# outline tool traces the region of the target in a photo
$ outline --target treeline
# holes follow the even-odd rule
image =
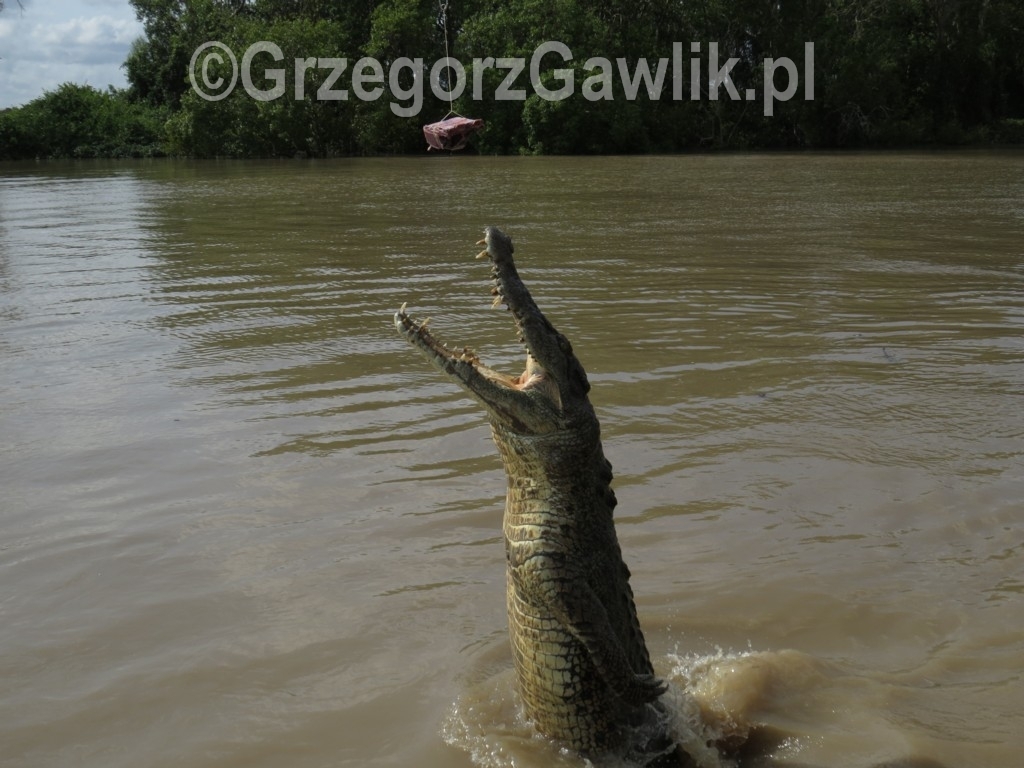
[[[601,153],[668,152],[704,148],[826,148],[1005,143],[1024,143],[1024,5],[1017,0],[702,0],[353,0],[131,0],[146,33],[132,47],[125,64],[129,88],[105,92],[66,84],[25,106],[0,112],[0,157],[176,154],[203,157],[327,156],[424,152],[421,125],[443,118],[451,106],[428,85],[430,66],[448,52],[465,66],[465,90],[453,106],[458,113],[486,120],[486,128],[471,142],[481,153]],[[240,66],[246,49],[263,40],[280,48],[281,62],[264,51],[252,59],[253,90],[285,86],[279,98],[256,99],[238,81],[230,95],[216,101],[201,97],[188,79],[194,51],[210,40],[225,44]],[[525,90],[522,100],[496,98],[508,70],[483,64],[486,58],[524,58],[527,67],[510,87]],[[219,62],[197,59],[192,78],[203,87],[231,82],[232,65],[223,54]],[[790,72],[776,63],[775,89],[782,92],[795,76],[791,98],[765,110],[766,61],[791,58]],[[572,60],[551,52],[540,62],[540,88],[530,83],[529,63],[539,45],[558,40],[572,52]],[[660,98],[652,98],[635,76],[643,58],[653,86],[662,59]],[[805,42],[813,42],[813,99],[806,99]],[[379,72],[367,67],[361,91],[353,79],[356,62],[364,56],[378,61]],[[571,76],[575,93],[562,99],[543,98],[562,87]],[[347,66],[334,83],[337,67],[323,60],[345,57]],[[422,58],[425,68],[418,76],[404,58]],[[439,87],[455,81],[451,70],[440,70]],[[591,56],[608,59],[609,68],[586,62]],[[356,98],[375,89],[382,88],[378,98]],[[693,58],[700,64],[699,76],[692,80]],[[711,43],[717,43],[717,62],[712,61]]]
[[[99,91],[93,87],[67,83],[22,107],[0,111],[0,159],[130,157],[149,157],[167,154],[165,139],[167,121],[171,111],[165,107],[148,104],[132,97],[128,91],[118,90]]]

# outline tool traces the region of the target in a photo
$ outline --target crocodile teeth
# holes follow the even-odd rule
[[[494,300],[492,303],[492,308],[496,308],[503,303],[503,297],[499,295],[496,295]]]
[[[479,245],[486,245],[486,238],[482,239],[475,244]]]
[[[488,251],[485,249],[480,252],[475,258],[479,260],[488,257]]]

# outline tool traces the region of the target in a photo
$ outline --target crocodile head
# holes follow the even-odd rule
[[[517,273],[513,260],[513,244],[508,236],[495,227],[487,227],[484,239],[477,244],[487,246],[477,257],[490,259],[492,269],[494,305],[504,304],[510,312],[520,338],[527,350],[525,371],[516,377],[489,369],[469,348],[451,349],[442,343],[426,328],[429,321],[417,322],[408,316],[405,305],[394,316],[397,331],[423,353],[433,365],[456,382],[485,407],[493,427],[525,435],[541,435],[568,428],[579,419],[595,419],[587,397],[589,386],[584,369],[573,353],[570,342],[556,330],[539,309]]]

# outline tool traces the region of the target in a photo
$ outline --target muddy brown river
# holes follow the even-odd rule
[[[484,225],[497,224],[514,237],[520,274],[586,366],[616,484],[618,532],[656,669],[670,681],[681,726],[755,734],[741,768],[1021,768],[1024,743],[1024,154],[738,155],[617,158],[399,158],[319,162],[137,162],[0,165],[0,765],[15,768],[332,768],[342,766],[577,768],[585,763],[534,735],[518,709],[506,631],[501,518],[505,479],[480,409],[395,335],[391,315],[404,302],[447,340],[472,346],[491,367],[518,374],[523,358],[507,314],[491,309],[487,265],[473,259]],[[732,766],[705,754],[703,768]]]

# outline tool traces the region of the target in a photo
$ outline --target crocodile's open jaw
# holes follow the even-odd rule
[[[511,239],[495,227],[488,227],[480,244],[487,246],[476,258],[489,258],[492,268],[494,307],[504,303],[511,313],[520,337],[527,347],[526,367],[523,373],[515,377],[489,369],[469,348],[451,349],[440,342],[427,328],[428,321],[418,322],[408,316],[405,305],[395,314],[395,329],[425,355],[432,364],[459,384],[485,407],[492,422],[525,434],[538,434],[552,431],[564,420],[566,407],[574,399],[585,398],[589,386],[582,368],[576,360],[568,341],[544,317],[519,277],[512,258],[513,248]]]

